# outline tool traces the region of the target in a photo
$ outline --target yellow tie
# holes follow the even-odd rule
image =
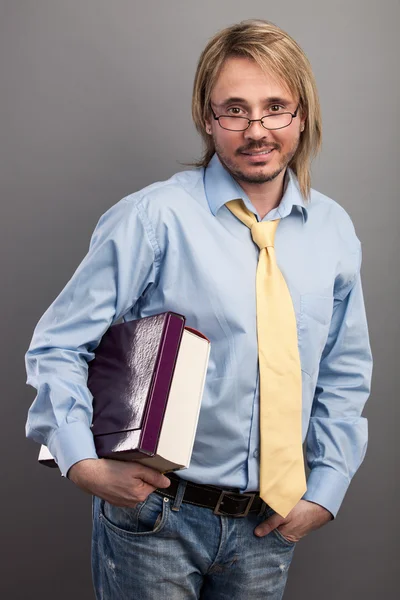
[[[257,328],[260,380],[260,497],[276,512],[285,518],[307,490],[302,447],[302,392],[301,369],[298,347],[296,318],[289,290],[276,261],[274,245],[274,236],[280,220],[258,222],[254,214],[247,209],[242,200],[233,200],[225,203],[229,210],[251,230],[252,239],[260,249],[256,279],[257,319]]]

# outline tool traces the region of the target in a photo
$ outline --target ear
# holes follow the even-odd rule
[[[205,122],[205,130],[208,135],[212,135],[212,127],[213,117],[209,106],[207,112],[206,110],[206,115],[204,120]]]
[[[300,126],[300,131],[302,132],[304,131],[307,117],[307,115],[305,114],[303,115],[302,113],[300,120],[301,125]]]
[[[205,130],[208,135],[211,135],[212,133],[211,123],[209,119],[206,119],[205,122]]]

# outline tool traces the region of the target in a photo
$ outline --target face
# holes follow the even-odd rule
[[[249,184],[261,185],[279,177],[283,178],[286,169],[297,149],[305,119],[298,113],[290,125],[278,130],[267,130],[259,123],[254,123],[245,131],[225,131],[213,117],[207,123],[207,133],[213,136],[216,152],[224,165],[237,181]],[[226,60],[211,94],[211,105],[216,116],[224,115],[241,116],[251,119],[259,119],[264,116],[281,112],[295,112],[299,99],[294,97],[282,82],[267,74],[251,59],[239,57],[231,57]],[[260,152],[270,152],[267,154],[260,154]]]

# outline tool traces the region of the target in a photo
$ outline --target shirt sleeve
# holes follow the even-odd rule
[[[37,395],[29,410],[26,425],[26,436],[48,447],[60,469],[62,476],[66,476],[70,467],[78,461],[88,458],[97,458],[93,437],[90,427],[93,413],[92,396],[87,386],[88,362],[94,358],[94,352],[106,330],[135,304],[143,292],[155,282],[160,257],[160,253],[151,228],[142,210],[140,201],[133,196],[124,199],[113,206],[100,218],[91,238],[88,252],[65,287],[44,314],[36,326],[29,348],[25,356],[27,383],[37,389]]]
[[[329,334],[321,359],[309,427],[306,439],[306,457],[310,472],[307,483],[307,491],[302,499],[317,503],[329,510],[335,519],[352,478],[362,462],[366,452],[368,436],[367,420],[361,414],[369,395],[372,371],[372,360],[360,273],[360,269],[348,286],[336,295]],[[359,266],[361,263],[361,247],[359,253]]]

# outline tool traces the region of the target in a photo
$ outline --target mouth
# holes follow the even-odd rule
[[[257,156],[269,154],[275,149],[271,148],[269,149],[264,150],[249,152],[243,152],[241,153],[247,155],[252,156]]]
[[[246,157],[246,159],[252,162],[254,162],[259,161],[257,162],[268,160],[269,158],[275,150],[273,147],[269,149],[250,152],[241,152],[242,155]]]

